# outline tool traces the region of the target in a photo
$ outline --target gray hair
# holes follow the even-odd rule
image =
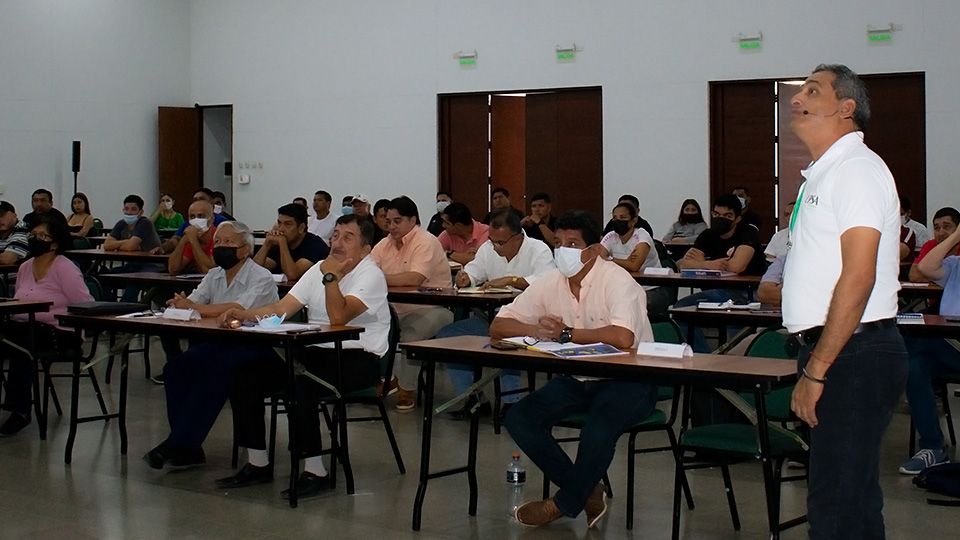
[[[223,230],[223,227],[228,226],[234,229],[239,234],[242,236],[242,241],[250,247],[252,255],[255,250],[255,242],[252,230],[243,222],[235,221],[226,221],[219,224],[215,233],[214,238]]]
[[[812,73],[827,71],[835,75],[833,85],[838,100],[852,99],[856,105],[852,120],[860,130],[866,130],[870,120],[870,106],[869,97],[865,86],[857,74],[845,65],[837,64],[819,64]]]

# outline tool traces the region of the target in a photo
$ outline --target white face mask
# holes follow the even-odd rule
[[[221,205],[214,205],[213,207],[214,213],[219,214],[221,214],[223,209],[223,206]]]
[[[442,213],[449,205],[451,201],[437,201],[436,206],[438,213]]]
[[[581,260],[581,254],[583,250],[570,247],[560,247],[555,249],[554,255],[556,266],[565,277],[569,278],[577,274],[585,265]]]
[[[901,225],[904,226],[905,226],[909,219],[905,214],[900,216]]]
[[[741,204],[741,208],[742,210],[747,208],[747,203],[744,197],[738,197],[739,200]]]
[[[189,219],[189,224],[194,227],[200,230],[202,234],[208,230],[208,219],[204,218],[195,218],[190,220]]]
[[[164,205],[167,210],[171,210],[173,207],[173,201],[166,201],[168,202],[164,202]]]

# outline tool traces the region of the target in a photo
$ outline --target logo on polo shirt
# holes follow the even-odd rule
[[[809,206],[817,206],[819,201],[819,196],[815,194],[810,194],[805,197],[803,203]]]

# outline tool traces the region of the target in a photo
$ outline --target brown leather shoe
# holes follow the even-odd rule
[[[598,483],[591,493],[585,505],[584,509],[588,522],[588,528],[593,528],[606,513],[608,509],[606,501],[606,493],[603,483]]]
[[[400,411],[405,411],[412,410],[415,406],[415,395],[413,391],[407,390],[401,387],[398,387],[397,395],[396,408]]]
[[[541,501],[532,501],[519,506],[515,512],[515,518],[518,523],[530,527],[538,527],[549,523],[563,516],[562,512],[558,509],[552,498]]]
[[[391,380],[389,385],[387,388],[386,394],[383,393],[384,381],[381,380],[376,383],[376,395],[385,397],[393,394],[397,392],[399,388],[398,378],[394,376]]]

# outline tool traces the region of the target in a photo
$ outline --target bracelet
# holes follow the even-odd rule
[[[802,370],[802,376],[805,378],[822,385],[826,383],[827,378],[819,379],[814,377],[808,373],[805,367]]]

